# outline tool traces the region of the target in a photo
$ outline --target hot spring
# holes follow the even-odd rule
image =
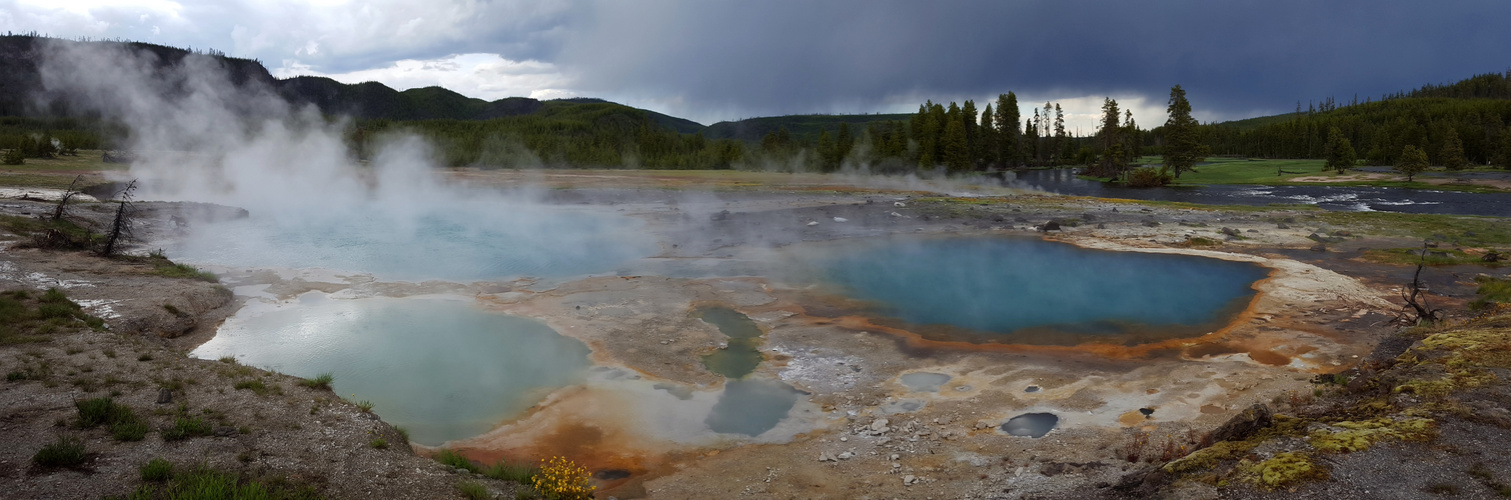
[[[549,391],[580,381],[589,365],[587,346],[534,320],[483,311],[466,301],[429,298],[339,300],[312,291],[284,307],[252,304],[225,323],[214,338],[190,354],[208,360],[232,355],[243,363],[306,378],[329,372],[335,375],[333,389],[340,397],[373,403],[374,411],[390,423],[407,428],[413,441],[431,446],[484,433],[541,400]]]
[[[1245,307],[1256,292],[1252,285],[1267,276],[1267,269],[1254,264],[1191,256],[1093,250],[1034,238],[956,237],[952,238],[891,238],[874,241],[836,243],[821,249],[819,255],[806,259],[816,280],[832,287],[835,294],[864,301],[858,310],[840,311],[878,317],[881,323],[903,328],[937,340],[967,340],[994,342],[1076,344],[1094,336],[1123,336],[1129,341],[1203,333],[1219,328]]]

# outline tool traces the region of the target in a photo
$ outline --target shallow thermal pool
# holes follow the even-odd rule
[[[1253,264],[1190,256],[1093,250],[1030,238],[1006,237],[962,237],[954,238],[896,238],[836,244],[823,249],[821,256],[811,261],[820,279],[839,287],[839,294],[867,301],[869,314],[900,321],[905,326],[930,336],[929,328],[946,327],[951,335],[975,335],[979,340],[1048,343],[1075,343],[1085,335],[1166,334],[1217,327],[1246,305],[1256,292],[1251,285],[1267,276],[1267,269]]]
[[[317,293],[303,294],[297,304],[274,306],[252,304],[226,322],[215,337],[190,354],[208,360],[234,355],[240,362],[306,378],[332,372],[336,394],[354,401],[370,401],[383,420],[407,429],[413,441],[429,446],[485,433],[507,418],[518,415],[554,389],[581,381],[589,365],[587,347],[576,339],[562,336],[538,321],[483,311],[467,301],[429,298],[339,300]]]
[[[642,232],[640,221],[623,216],[532,205],[500,203],[475,203],[454,207],[422,207],[394,213],[400,209],[377,206],[326,213],[252,212],[250,218],[195,225],[185,238],[163,244],[172,258],[190,263],[242,267],[317,268],[369,273],[386,280],[446,280],[463,282],[518,277],[555,278],[610,271],[623,262],[653,254],[658,247]]]

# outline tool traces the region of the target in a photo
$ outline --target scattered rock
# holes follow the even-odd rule
[[[846,451],[839,454],[837,458],[841,460],[847,460],[857,455],[854,452]]]
[[[1278,229],[1290,229],[1290,226],[1284,223],[1278,223],[1277,226]]]
[[[1310,250],[1316,252],[1326,252],[1327,248],[1325,244],[1319,242],[1310,247]]]
[[[1063,231],[1060,223],[1054,220],[1051,220],[1039,226],[1038,230],[1042,232],[1057,231]]]
[[[1245,439],[1258,431],[1272,424],[1272,412],[1266,405],[1256,403],[1233,417],[1228,421],[1212,431],[1209,435],[1210,442],[1214,443],[1224,441]]]
[[[1151,220],[1146,220],[1141,223],[1147,227],[1156,227],[1161,225],[1161,223],[1157,221]]]
[[[902,481],[904,485],[912,485],[917,481],[917,477],[913,475],[903,475]]]
[[[806,224],[808,226],[817,226],[819,223],[816,221],[811,221]]]
[[[817,461],[822,462],[830,462],[837,461],[837,458],[832,454],[828,452],[821,452],[817,460]]]
[[[1489,263],[1497,262],[1508,259],[1503,255],[1493,251],[1487,253],[1481,257],[1481,261]]]
[[[158,397],[156,401],[157,404],[168,404],[172,403],[173,399],[171,390],[167,388],[161,388]]]
[[[880,418],[872,422],[869,426],[870,430],[875,433],[884,433],[890,430],[888,426],[889,420],[884,418]]]
[[[849,222],[848,221],[848,219],[841,217],[833,217],[833,221],[839,223]]]
[[[894,202],[894,207],[906,207],[906,204],[900,201],[896,202]]]

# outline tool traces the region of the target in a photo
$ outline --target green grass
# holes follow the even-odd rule
[[[74,437],[60,436],[57,441],[47,444],[32,457],[32,463],[38,466],[51,468],[58,467],[71,467],[83,463],[86,458],[86,451],[82,440]]]
[[[369,443],[372,448],[382,450],[388,448],[388,443],[386,439],[380,438],[375,438]]]
[[[254,379],[252,380],[245,380],[236,382],[233,386],[234,389],[241,390],[250,390],[254,393],[260,396],[271,394],[283,394],[281,387],[277,385],[268,386],[260,379]]]
[[[1471,309],[1481,309],[1492,304],[1511,304],[1511,279],[1490,277],[1491,276],[1478,276],[1474,279],[1479,285],[1476,291],[1478,298],[1470,304]]]
[[[45,341],[49,338],[45,335],[86,327],[102,330],[104,324],[102,319],[84,313],[80,305],[71,301],[59,290],[53,287],[38,297],[23,290],[0,292],[0,345],[7,345]]]
[[[111,397],[103,397],[75,402],[78,415],[77,426],[84,428],[91,428],[103,425],[108,425],[112,436],[116,439],[122,441],[141,441],[150,429],[148,424],[134,413],[131,408],[114,402]]]
[[[140,476],[142,481],[153,482],[161,482],[170,479],[173,475],[173,471],[174,467],[172,463],[162,458],[155,458],[140,467]]]
[[[212,431],[210,424],[196,417],[181,416],[176,418],[173,425],[161,431],[161,435],[165,441],[175,441],[187,439],[194,437],[211,435]]]
[[[213,283],[219,283],[219,278],[212,273],[187,265],[175,263],[170,260],[160,251],[156,251],[145,257],[135,256],[124,256],[120,258],[151,265],[153,269],[153,274],[160,276],[171,278],[191,279]]]
[[[316,378],[299,380],[298,384],[302,386],[314,389],[331,390],[331,384],[334,379],[333,373],[328,372],[319,374]]]
[[[1345,227],[1356,233],[1362,231],[1384,236],[1399,236],[1419,239],[1450,242],[1461,246],[1497,248],[1511,246],[1511,222],[1504,218],[1471,216],[1427,214],[1412,214],[1388,212],[1320,212],[1316,214],[1318,221],[1334,226]]]
[[[472,500],[485,500],[491,498],[485,486],[475,482],[467,481],[456,484],[456,488],[459,494],[464,498]]]
[[[202,466],[174,474],[171,464],[164,463],[167,469],[155,469],[155,473],[162,471],[168,475],[159,479],[148,479],[147,466],[142,468],[143,480],[158,483],[141,485],[130,495],[103,498],[122,500],[146,500],[157,499],[180,500],[313,500],[323,498],[314,488],[281,479],[262,480]],[[149,466],[162,459],[154,459]]]
[[[1448,248],[1436,249],[1430,249],[1424,259],[1420,248],[1392,248],[1390,249],[1371,249],[1365,250],[1363,258],[1370,261],[1388,264],[1401,265],[1415,265],[1420,262],[1430,266],[1459,265],[1483,265],[1491,267],[1500,267],[1503,262],[1487,263],[1483,262],[1480,256],[1467,254],[1461,250]]]
[[[1294,182],[1293,179],[1303,177],[1340,177],[1359,173],[1338,174],[1324,169],[1325,161],[1320,159],[1260,159],[1223,157],[1208,159],[1191,171],[1184,172],[1173,185],[1253,184],[1264,185],[1318,185],[1318,182]],[[1502,192],[1492,187],[1470,184],[1433,184],[1419,181],[1407,182],[1403,180],[1339,180],[1325,183],[1332,186],[1371,186],[1477,192]],[[1146,156],[1139,159],[1140,164],[1160,165],[1162,160],[1159,156]],[[1471,169],[1455,172],[1435,168],[1427,173],[1455,173],[1478,170]],[[1419,174],[1416,178],[1432,177]]]
[[[431,458],[440,463],[452,467],[464,469],[470,472],[476,473],[481,472],[479,468],[457,452],[443,448],[436,451]]]
[[[506,461],[501,461],[492,466],[484,468],[481,473],[486,476],[495,479],[514,482],[529,485],[532,477],[537,473],[539,469],[527,463],[523,465],[517,465],[511,464]]]

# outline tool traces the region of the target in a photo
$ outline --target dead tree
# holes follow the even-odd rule
[[[51,218],[52,222],[57,222],[63,219],[67,203],[76,195],[80,193],[77,188],[78,183],[82,180],[83,175],[78,175],[70,184],[66,191],[60,197]]]
[[[100,255],[107,257],[113,256],[118,249],[118,245],[123,241],[131,237],[131,231],[134,220],[132,213],[133,209],[131,199],[137,180],[132,180],[122,192],[119,197],[120,201],[109,233]]]
[[[1425,266],[1428,248],[1424,245],[1412,282],[1404,289],[1400,293],[1403,300],[1406,304],[1396,318],[1403,323],[1414,325],[1424,322],[1434,323],[1441,320],[1443,312],[1441,309],[1434,309],[1427,303],[1427,295],[1422,292],[1422,285],[1420,279],[1421,272]]]

